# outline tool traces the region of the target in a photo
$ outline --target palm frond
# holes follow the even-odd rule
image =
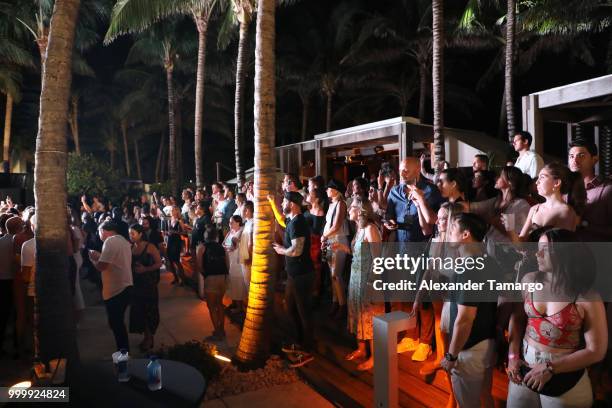
[[[0,62],[13,64],[24,67],[31,68],[35,67],[33,56],[30,52],[22,47],[22,45],[12,39],[0,37]]]
[[[88,63],[78,52],[73,52],[72,61],[72,69],[73,73],[78,75],[90,77],[95,77],[95,71]]]
[[[109,27],[103,43],[108,44],[121,35],[142,32],[155,23],[170,15],[183,14],[187,14],[200,3],[206,3],[208,0],[118,0],[111,12],[111,19]]]
[[[20,72],[16,70],[12,69],[7,66],[3,66],[5,67],[0,68],[0,89],[3,93],[11,95],[17,104],[21,99],[21,90],[22,76]]]

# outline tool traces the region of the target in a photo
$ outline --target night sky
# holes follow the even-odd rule
[[[478,87],[479,81],[487,70],[498,50],[467,50],[448,47],[445,54],[446,91],[470,96],[470,102],[456,109],[447,99],[445,117],[447,126],[485,131],[492,136],[506,137],[499,132],[500,103],[503,95],[503,68],[486,83]],[[216,47],[220,21],[219,17],[213,21],[209,32],[207,62],[214,66],[215,75],[208,76],[204,115],[204,144],[205,178],[214,179],[214,162],[218,160],[233,168],[233,77],[238,35],[222,52]],[[107,47],[100,43],[83,54],[96,73],[96,78],[75,78],[74,83],[95,89],[83,100],[79,119],[82,149],[108,160],[108,154],[101,141],[100,130],[111,118],[96,106],[99,98],[110,89],[116,72],[124,67],[125,60],[133,40],[130,36],[122,36]],[[586,35],[586,42],[595,62],[590,65],[576,57],[570,48],[560,52],[544,51],[528,71],[516,75],[516,115],[520,122],[520,97],[529,93],[606,74],[605,58],[611,33]],[[333,130],[399,116],[400,109],[396,100],[371,90],[366,79],[375,74],[384,76],[393,82],[406,70],[415,70],[414,60],[406,57],[397,61],[368,65],[366,69],[355,69],[366,80],[348,85],[341,84],[334,98]],[[369,17],[384,14],[397,2],[393,0],[336,2],[313,0],[279,8],[277,15],[277,63],[282,67],[284,56],[297,52],[288,39],[304,40],[312,29],[323,37],[332,30],[334,10],[341,3],[348,3],[362,11],[351,27],[356,38],[362,23]],[[22,102],[14,108],[13,145],[24,150],[33,150],[37,127],[37,108],[40,85],[40,73],[31,71],[25,74]],[[280,74],[277,84],[277,144],[299,142],[301,126],[302,106],[299,97],[286,86],[287,82]],[[184,180],[193,179],[193,95],[195,87],[189,88],[189,74],[178,74],[176,80],[180,86],[187,84],[182,112],[182,160]],[[251,23],[244,123],[244,167],[251,167],[253,155],[253,71],[254,27]],[[325,131],[325,100],[321,92],[315,91],[311,97],[308,126],[308,138]],[[141,145],[141,159],[146,183],[152,181],[161,134],[149,134]],[[448,20],[464,7],[466,1],[449,1],[446,14]],[[417,88],[408,108],[408,116],[417,116],[418,92]],[[549,149],[556,151],[557,141],[546,140]],[[426,121],[431,121],[431,101],[429,97]],[[122,168],[122,148],[120,144],[117,167]],[[194,24],[187,19],[183,24],[187,31],[191,25],[195,36]],[[102,23],[99,33],[102,38],[108,25]],[[385,48],[385,43],[378,43],[377,47]],[[69,138],[69,150],[74,147]],[[162,72],[152,68],[150,72]]]

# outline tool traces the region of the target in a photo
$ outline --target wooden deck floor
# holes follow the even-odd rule
[[[316,334],[317,344],[315,356],[315,360],[304,367],[300,368],[302,375],[327,398],[339,406],[346,407],[373,407],[373,371],[363,372],[357,371],[355,362],[344,361],[344,356],[353,349],[354,341],[344,328],[344,322],[333,321],[326,316],[325,305],[316,310]],[[419,374],[419,370],[423,363],[416,363],[411,360],[412,353],[402,353],[399,357],[399,403],[401,407],[445,407],[448,400],[449,388],[446,377],[442,371],[438,371],[434,378],[425,379]],[[495,370],[492,393],[497,407],[504,407],[507,393],[507,376],[499,370]],[[434,361],[432,356],[429,361]]]

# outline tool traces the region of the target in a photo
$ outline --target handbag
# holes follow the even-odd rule
[[[552,397],[558,397],[570,390],[579,382],[583,375],[585,370],[581,369],[579,370],[570,372],[553,374],[551,378],[540,391],[529,387],[525,384],[531,390],[540,394]],[[523,378],[532,369],[525,365],[524,365],[520,367],[520,373]]]

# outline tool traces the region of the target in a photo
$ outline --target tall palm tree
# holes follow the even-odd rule
[[[276,98],[275,89],[275,0],[259,0],[257,14],[255,78],[255,104],[254,108],[255,122],[255,186],[254,243],[249,300],[246,317],[239,345],[234,360],[239,364],[253,367],[261,364],[266,360],[269,350],[267,327],[273,299],[273,273],[272,268],[274,256],[272,251],[274,219],[270,205],[266,198],[268,194],[273,194],[276,189],[274,172],[275,162],[274,156]]]
[[[26,45],[27,35],[24,31],[22,25],[15,20],[16,9],[8,5],[2,5],[5,9],[3,13],[0,13],[0,92],[6,95],[5,120],[4,127],[3,150],[2,160],[4,172],[10,172],[10,144],[13,106],[21,100],[22,68],[34,68],[34,63],[33,58]]]
[[[72,59],[72,65],[73,73],[81,76],[94,77],[95,73],[81,54],[97,43],[99,39],[96,29],[102,21],[108,17],[108,11],[107,2],[103,0],[85,0],[80,6],[76,29],[74,49]],[[49,27],[54,0],[30,0],[22,2],[18,7],[17,19],[34,37],[40,55],[40,67],[44,66],[49,33]],[[79,101],[78,92],[70,98],[70,112],[68,121],[75,144],[75,151],[80,155],[80,143],[78,129],[78,105]]]
[[[175,0],[171,1],[161,0],[118,0],[113,10],[110,25],[105,39],[107,43],[123,33],[134,33],[141,32],[160,19],[174,14],[187,14],[192,16],[198,32],[198,56],[196,74],[196,89],[194,137],[194,153],[196,176],[196,185],[200,188],[203,184],[202,153],[202,127],[204,92],[205,68],[207,36],[209,21],[220,0]],[[169,152],[171,159],[174,152]]]
[[[444,62],[443,58],[444,54],[444,4],[444,0],[432,0],[432,14],[433,18],[432,23],[433,40],[432,53],[432,77],[433,99],[433,120],[434,142],[434,151],[433,164],[437,174],[440,170],[439,163],[445,160],[445,151],[443,130],[444,126]]]
[[[234,139],[235,161],[236,174],[239,188],[245,183],[245,174],[241,159],[241,143],[243,131],[242,121],[244,101],[243,103],[245,89],[244,82],[246,70],[246,47],[249,27],[255,7],[254,0],[232,0],[233,11],[239,24],[239,34],[238,51],[236,63],[236,77],[234,107]]]
[[[36,330],[39,341],[41,361],[46,362],[53,358],[64,357],[68,358],[68,370],[78,359],[75,325],[72,312],[72,297],[70,293],[66,253],[68,233],[65,217],[57,216],[65,213],[67,200],[66,185],[67,149],[66,131],[70,90],[72,75],[71,68],[76,24],[80,0],[57,0],[54,5],[50,26],[41,88],[39,127],[37,136],[34,189],[37,210],[36,249],[36,277],[37,321]]]
[[[515,133],[514,89],[514,85],[513,81],[515,48],[516,8],[516,0],[507,0],[506,29],[505,62],[505,100],[507,121],[508,139],[511,141]]]
[[[20,87],[22,78],[20,72],[14,68],[3,64],[0,68],[0,91],[6,95],[5,121],[4,126],[3,149],[2,162],[3,160],[3,171],[7,173],[10,172],[10,146],[12,119],[13,104],[19,102],[21,97]]]
[[[146,65],[163,67],[165,73],[167,89],[168,111],[169,144],[168,151],[169,175],[174,195],[178,190],[179,181],[177,177],[176,152],[177,141],[175,109],[176,105],[173,77],[175,68],[179,65],[179,55],[187,55],[195,49],[192,39],[178,36],[180,31],[178,25],[180,21],[174,20],[155,25],[139,36],[131,48],[127,59],[126,64],[142,63]]]
[[[421,122],[425,122],[427,115],[427,102],[430,89],[430,77],[432,70],[432,2],[428,0],[400,0],[393,3],[385,13],[370,15],[361,27],[358,39],[353,44],[347,58],[356,63],[388,61],[403,60],[407,58],[415,63],[418,71],[419,95],[417,112]]]

